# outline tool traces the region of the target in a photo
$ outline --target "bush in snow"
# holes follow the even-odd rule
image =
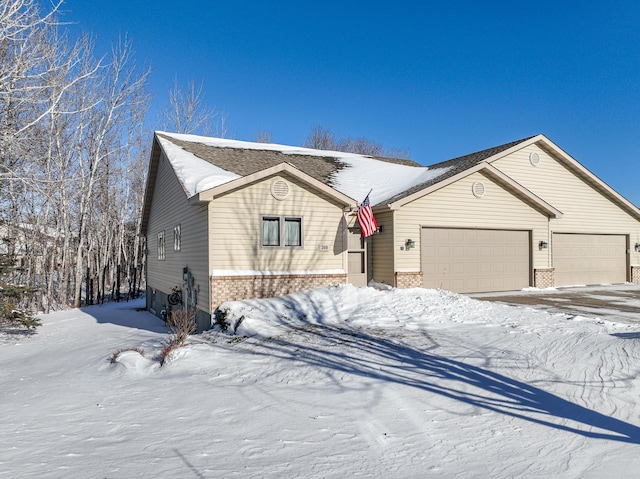
[[[136,347],[131,347],[133,348],[125,348],[116,350],[112,355],[110,359],[111,364],[112,363],[116,363],[121,354],[127,351],[133,351],[138,353],[142,356],[144,356],[144,352],[145,351],[140,348]]]
[[[162,366],[167,361],[170,354],[173,350],[185,345],[189,335],[194,334],[197,328],[196,319],[197,310],[194,308],[187,310],[179,310],[170,312],[167,318],[166,322],[169,327],[169,334],[170,338],[163,348],[160,354]]]
[[[11,275],[16,269],[14,260],[6,255],[0,255],[0,330],[16,330],[25,329],[28,331],[32,331],[40,325],[40,320],[28,311],[28,304],[37,290],[20,285],[15,284],[10,279]]]
[[[170,333],[172,337],[171,341],[180,345],[183,345],[186,341],[189,335],[194,334],[197,328],[196,319],[197,310],[194,307],[186,311],[184,310],[171,311],[168,315],[166,322],[169,327]]]
[[[228,308],[220,309],[216,310],[215,315],[215,323],[224,333],[230,328],[230,324],[228,320],[228,316],[230,312]]]

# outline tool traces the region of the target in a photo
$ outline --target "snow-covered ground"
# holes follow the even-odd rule
[[[190,339],[191,344],[176,351],[169,362],[160,368],[157,357],[167,333],[162,321],[139,309],[143,303],[120,303],[47,315],[38,333],[31,337],[0,338],[0,478],[262,477],[266,478],[423,477],[637,478],[640,464],[640,325],[556,314],[478,301],[443,291],[415,289],[383,291],[345,286],[303,291],[283,298],[227,303],[229,325],[238,335],[212,331]],[[142,347],[145,356],[133,351],[123,352],[113,364],[109,359],[117,349]]]

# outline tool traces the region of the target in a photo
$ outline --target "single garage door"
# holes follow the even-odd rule
[[[422,228],[421,256],[424,286],[428,288],[437,288],[464,293],[518,290],[530,286],[530,231],[467,229]]]
[[[552,237],[552,248],[555,284],[559,286],[623,283],[627,280],[627,260],[626,256],[627,244],[626,235],[575,234],[554,233]]]

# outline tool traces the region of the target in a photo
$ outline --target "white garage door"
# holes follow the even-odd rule
[[[423,228],[421,242],[421,256],[424,286],[428,288],[438,288],[462,293],[518,290],[530,286],[530,233],[526,231],[467,229]]]
[[[554,233],[552,237],[552,247],[555,284],[559,286],[623,283],[627,280],[627,260],[626,256],[627,244],[626,235],[573,234]]]

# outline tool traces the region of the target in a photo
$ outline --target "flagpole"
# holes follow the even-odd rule
[[[370,189],[369,193],[365,196],[365,199],[368,197],[373,190],[373,189],[374,188]]]

